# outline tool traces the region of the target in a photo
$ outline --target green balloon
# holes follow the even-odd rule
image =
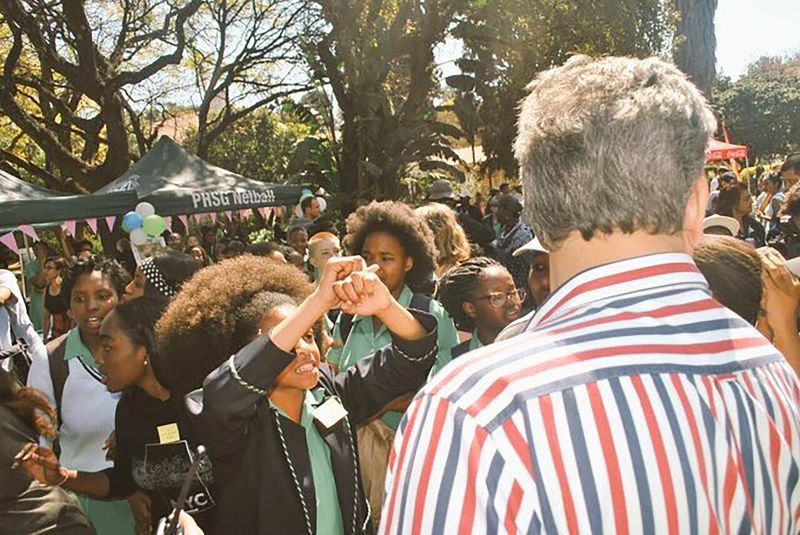
[[[145,218],[143,222],[142,227],[147,235],[152,237],[156,237],[161,235],[166,229],[166,225],[164,220],[161,216],[153,214]]]

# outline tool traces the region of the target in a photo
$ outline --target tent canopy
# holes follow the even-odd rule
[[[66,194],[53,191],[33,185],[18,178],[4,171],[0,170],[0,203],[5,203],[9,201],[14,201],[36,199],[45,199],[65,196]]]
[[[158,214],[164,216],[223,211],[293,204],[297,202],[305,185],[279,185],[252,180],[210,164],[183,149],[167,136],[162,136],[152,148],[122,176],[99,190],[96,194],[125,191],[135,191],[140,201],[147,201],[154,205]]]
[[[100,195],[68,195],[37,187],[11,175],[0,171],[0,229],[11,229],[27,224],[33,225],[59,223],[64,221],[120,215],[133,208],[137,202],[135,192],[117,192]]]
[[[746,146],[727,143],[712,138],[709,140],[709,144],[706,153],[706,161],[726,160],[735,159],[743,159],[748,157],[748,150]]]

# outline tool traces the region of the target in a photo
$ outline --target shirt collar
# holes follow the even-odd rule
[[[479,348],[484,347],[479,338],[477,329],[473,330],[469,345],[469,352]]]
[[[677,286],[693,286],[710,293],[707,282],[689,255],[682,253],[661,253],[643,256],[598,266],[577,274],[555,291],[537,310],[526,330],[546,324],[578,308],[583,308],[591,303],[662,287]]]
[[[305,428],[308,428],[313,422],[314,412],[315,408],[322,400],[324,396],[324,392],[320,389],[316,389],[312,391],[308,390],[306,393],[301,411],[300,425]],[[276,409],[278,413],[288,419],[289,419],[288,415],[270,400],[268,399],[270,406]]]
[[[64,360],[68,361],[74,358],[78,358],[85,364],[92,367],[97,367],[91,352],[81,339],[79,328],[77,327],[73,327],[67,336],[66,345],[64,355]]]

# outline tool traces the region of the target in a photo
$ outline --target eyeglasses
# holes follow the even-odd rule
[[[478,300],[488,299],[491,306],[495,308],[500,308],[506,305],[509,300],[514,300],[520,303],[524,302],[526,298],[526,292],[522,289],[517,289],[507,292],[493,292],[485,296],[475,298]]]

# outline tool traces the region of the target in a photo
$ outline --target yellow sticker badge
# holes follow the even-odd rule
[[[165,444],[170,443],[181,441],[178,427],[176,423],[172,423],[156,427],[159,436],[159,440],[161,444]]]

